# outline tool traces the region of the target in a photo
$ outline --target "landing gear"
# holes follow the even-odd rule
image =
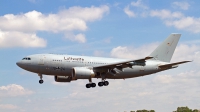
[[[41,85],[44,81],[42,79],[42,74],[38,74],[38,76],[40,76],[39,84],[40,83]]]
[[[100,74],[102,79],[102,81],[98,83],[99,88],[100,87],[104,86],[108,86],[109,84],[109,82],[104,80],[107,78],[105,78],[105,74]],[[92,79],[90,77],[89,82],[90,83],[86,84],[86,88],[88,88],[92,87],[92,88],[96,87],[96,84],[92,82]]]
[[[96,87],[96,84],[92,82],[92,79],[90,77],[89,82],[91,83],[86,84],[86,88],[88,88],[92,87],[92,88]]]
[[[108,86],[109,84],[109,82],[107,81],[105,81],[103,82],[104,86]]]
[[[43,80],[39,80],[39,82],[41,85],[44,81]]]
[[[93,83],[92,82],[91,87],[96,87],[96,85],[97,84]]]
[[[87,85],[86,83],[86,88],[88,88],[92,87],[92,88],[96,87],[96,84],[94,83],[88,83]]]
[[[104,80],[106,79],[105,74],[106,73],[101,73],[100,75],[102,79],[102,81],[98,83],[99,88],[100,87],[104,86],[108,86],[109,84],[109,82]]]
[[[99,82],[98,85],[100,87],[102,87],[104,85],[103,82]]]
[[[104,86],[108,86],[109,84],[109,82],[107,81],[101,81],[103,82],[99,82],[98,85],[100,87]]]

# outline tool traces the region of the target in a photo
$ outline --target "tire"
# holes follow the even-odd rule
[[[44,81],[43,80],[39,80],[39,82],[41,85]]]
[[[90,84],[86,84],[86,88],[90,88],[92,86]]]
[[[103,86],[108,86],[110,84],[108,83],[110,82],[106,81],[102,83],[105,85]]]
[[[103,82],[99,82],[98,85],[100,87],[104,86],[103,85]]]
[[[94,87],[92,88],[96,87],[96,84],[95,83],[91,83],[91,87]]]

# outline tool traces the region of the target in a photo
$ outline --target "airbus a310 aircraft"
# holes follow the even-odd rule
[[[96,83],[92,82],[92,78],[101,78],[101,80],[98,84],[100,87],[109,85],[109,82],[105,79],[122,79],[138,77],[143,76],[162,71],[178,67],[179,64],[190,62],[191,61],[185,61],[170,63],[173,54],[179,40],[181,34],[171,34],[168,38],[155,49],[149,56],[139,59],[126,59],[106,58],[98,57],[82,56],[68,55],[46,54],[37,54],[24,57],[22,60],[16,63],[20,67],[31,72],[37,73],[40,78],[39,83],[43,84],[42,75],[49,75],[54,76],[56,82],[69,82],[74,81],[78,79],[88,79],[90,83],[86,84],[86,88],[96,87]]]

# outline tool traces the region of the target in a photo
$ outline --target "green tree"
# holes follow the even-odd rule
[[[187,106],[185,107],[178,107],[176,112],[193,112],[191,108],[190,110]]]
[[[135,112],[156,112],[153,110],[148,110],[142,109],[144,110],[138,110]]]
[[[155,112],[155,110],[151,110],[148,112]]]
[[[196,109],[195,109],[191,112],[200,112]]]

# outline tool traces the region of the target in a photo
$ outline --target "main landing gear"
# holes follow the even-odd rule
[[[88,88],[92,87],[92,88],[96,87],[96,84],[92,82],[92,79],[90,77],[89,82],[90,83],[86,84],[86,88]]]
[[[92,88],[96,87],[96,84],[94,83],[88,83],[87,85],[86,83],[86,88],[88,88],[92,87]]]
[[[108,86],[109,84],[109,82],[104,80],[98,83],[99,88],[100,87],[104,86]],[[92,88],[96,87],[96,84],[91,81],[91,79],[89,79],[89,82],[91,83],[86,84],[86,88],[88,88],[92,87]]]
[[[101,81],[103,82],[99,82],[98,85],[100,87],[104,86],[108,86],[109,84],[109,82],[107,81]]]
[[[102,81],[98,83],[99,88],[100,87],[104,86],[108,86],[109,84],[109,82],[108,81],[104,81],[106,80],[105,73],[101,73],[100,75],[102,79]]]
[[[40,83],[41,85],[44,81],[42,79],[42,74],[38,74],[38,76],[40,76],[39,84]]]

